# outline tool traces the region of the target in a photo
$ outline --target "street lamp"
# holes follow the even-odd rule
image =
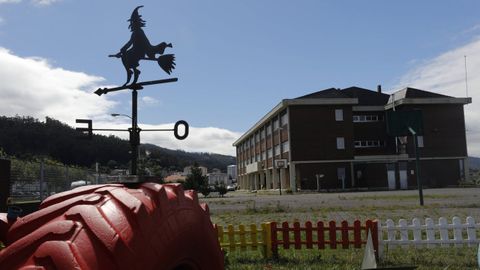
[[[113,117],[124,116],[129,118],[132,119],[132,117],[126,114],[112,113],[111,116]]]
[[[130,134],[130,142],[132,150],[131,157],[131,175],[137,175],[138,161],[138,156],[139,154],[138,147],[140,143],[140,133],[141,129],[137,127],[139,126],[137,125],[136,108],[136,103],[135,101],[134,109],[132,110],[134,114],[134,117],[125,114],[113,113],[110,115],[113,117],[124,116],[130,118],[132,121],[132,127],[128,129],[128,130]]]

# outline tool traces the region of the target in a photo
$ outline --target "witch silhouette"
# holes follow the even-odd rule
[[[164,54],[164,52],[167,47],[172,48],[172,44],[163,42],[157,45],[151,45],[142,28],[145,27],[145,22],[141,17],[137,11],[144,6],[139,6],[134,9],[129,20],[129,28],[132,33],[130,39],[120,50],[117,54],[108,56],[113,57],[121,58],[121,59],[127,73],[127,80],[124,86],[130,82],[132,75],[134,76],[133,80],[131,84],[136,84],[141,71],[138,69],[140,60],[155,60],[163,70],[169,75],[175,67],[175,58],[173,54]]]

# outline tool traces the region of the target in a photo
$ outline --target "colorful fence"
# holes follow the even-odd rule
[[[367,232],[371,231],[374,248],[377,256],[382,254],[384,249],[389,248],[411,246],[429,248],[451,246],[466,246],[475,247],[480,243],[480,223],[476,223],[473,217],[467,217],[464,224],[458,217],[453,217],[450,224],[445,217],[440,217],[437,224],[429,217],[423,222],[415,217],[409,225],[406,219],[400,219],[397,226],[390,218],[385,222],[367,220],[363,226],[358,219],[350,226],[346,220],[338,224],[334,221],[326,222],[319,221],[315,224],[309,221],[302,226],[299,222],[294,222],[291,226],[287,221],[280,224],[274,222],[261,224],[260,228],[255,223],[248,226],[240,225],[236,228],[232,225],[228,225],[225,231],[222,226],[216,226],[221,247],[231,251],[238,250],[260,250],[268,258],[278,254],[279,248],[288,249],[311,249],[315,248],[322,249],[328,248],[335,249],[361,248],[366,242]]]
[[[219,225],[215,225],[217,232],[218,238],[222,249],[227,249],[230,251],[234,251],[238,249],[244,251],[248,249],[253,250],[259,250],[267,257],[271,257],[271,246],[270,227],[270,223],[262,223],[260,227],[255,224],[250,224],[246,229],[245,225],[238,225],[238,229],[235,229],[233,225],[228,225],[225,231],[223,226]]]
[[[352,227],[346,221],[342,221],[338,227],[336,221],[331,221],[327,223],[320,221],[315,226],[308,220],[302,228],[299,222],[294,222],[293,226],[289,226],[288,222],[283,222],[279,228],[275,222],[271,223],[271,248],[273,254],[278,254],[278,248],[289,249],[292,245],[294,249],[303,249],[301,248],[312,249],[315,247],[319,249],[324,249],[328,247],[331,249],[337,249],[337,246],[341,246],[342,249],[355,248],[360,248],[366,243],[368,232],[372,232],[372,238],[375,250],[378,251],[378,226],[377,221],[367,220],[363,227],[359,220],[355,220]],[[291,237],[293,232],[293,238]]]
[[[368,220],[363,226],[359,220],[356,220],[351,227],[346,220],[341,222],[338,227],[336,221],[331,221],[327,223],[320,221],[314,225],[309,221],[302,227],[299,222],[294,222],[292,227],[287,222],[283,222],[280,227],[274,222],[261,224],[260,228],[253,224],[246,228],[244,225],[239,225],[236,230],[233,225],[228,225],[225,230],[223,226],[215,225],[217,230],[218,237],[221,247],[230,251],[234,251],[238,249],[243,251],[248,249],[253,250],[261,250],[265,257],[269,258],[278,255],[278,248],[288,249],[291,247],[298,249],[304,248],[311,249],[315,248],[322,249],[328,248],[335,249],[339,246],[344,249],[351,248],[361,248],[366,243],[368,230],[372,233],[372,239],[376,252],[378,248],[378,226],[377,221]]]

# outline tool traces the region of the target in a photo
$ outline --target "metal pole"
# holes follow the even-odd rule
[[[131,157],[131,174],[133,175],[137,175],[138,150],[138,142],[139,144],[137,121],[137,100],[138,94],[136,89],[132,90],[132,127],[131,146],[132,150]]]
[[[44,175],[44,163],[43,158],[40,164],[40,188],[39,192],[40,190],[39,196],[40,194],[40,201],[44,200],[43,199],[43,191]]]
[[[416,178],[419,192],[420,204],[422,207],[424,204],[423,193],[422,184],[420,176],[419,156],[418,141],[417,135],[415,131],[413,129],[409,128],[409,131],[412,133],[414,142],[414,150],[416,161]]]

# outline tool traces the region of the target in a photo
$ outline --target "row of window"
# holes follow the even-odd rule
[[[358,140],[354,141],[354,148],[365,148],[384,147],[386,144],[386,142],[381,140]],[[344,137],[337,137],[336,140],[337,145],[337,149],[342,150],[340,149],[345,149],[345,142]],[[418,147],[424,147],[424,140],[423,136],[417,136],[418,140]]]
[[[353,121],[354,123],[369,122],[374,122],[383,121],[384,119],[383,115],[353,115]],[[344,119],[343,113],[343,109],[335,109],[335,120],[338,121],[343,121]]]
[[[246,159],[243,163],[245,167],[248,164],[261,161],[264,161],[268,159],[273,157],[273,153],[276,156],[280,155],[280,148],[281,150],[282,148],[282,153],[287,153],[290,149],[289,145],[289,141],[287,141],[282,143],[281,148],[280,147],[280,145],[276,145],[273,149],[271,148],[266,151],[264,151],[260,154],[256,154],[256,155]]]
[[[369,122],[374,122],[383,121],[384,119],[385,118],[381,115],[353,115],[353,121],[354,123]]]
[[[261,128],[253,135],[242,143],[238,148],[240,152],[244,151],[249,148],[254,146],[257,142],[258,143],[267,136],[271,135],[272,133],[272,125],[273,127],[273,131],[275,131],[279,129],[281,124],[281,126],[283,126],[287,124],[288,124],[288,113],[284,113],[279,116],[281,117],[277,117],[273,120],[273,124],[268,124]]]
[[[378,147],[382,147],[386,145],[385,141],[377,140],[357,140],[359,141],[354,141],[354,147],[357,148],[367,148]]]

